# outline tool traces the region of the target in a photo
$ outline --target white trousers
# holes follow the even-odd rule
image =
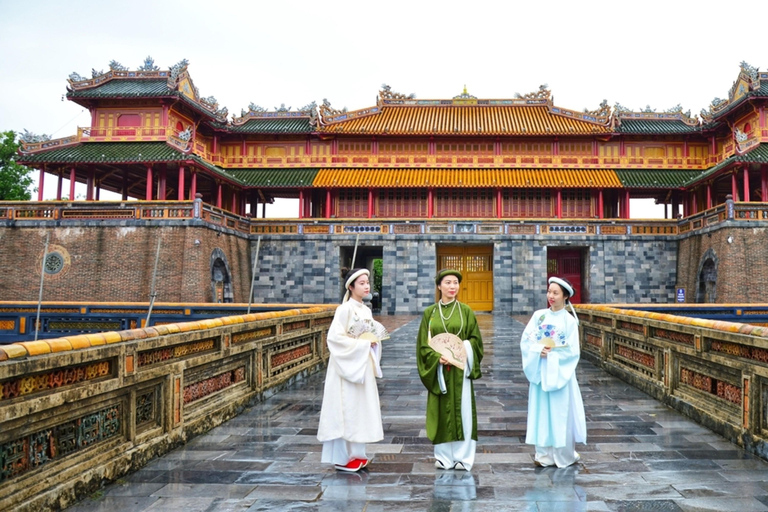
[[[545,466],[551,466],[555,465],[559,468],[563,468],[572,465],[581,458],[575,450],[573,427],[575,421],[572,403],[569,407],[569,412],[566,427],[566,446],[557,448],[551,447],[535,446],[535,460]]]
[[[346,441],[340,437],[331,441],[327,441],[323,443],[321,462],[344,466],[354,459],[367,459],[366,450],[366,445],[363,443],[354,443]]]
[[[462,385],[461,406],[461,416],[464,440],[437,444],[433,447],[435,459],[441,463],[445,469],[451,469],[460,461],[468,472],[473,465],[476,451],[476,441],[472,439],[473,420],[472,413],[472,390],[471,381],[468,376],[473,364],[473,354],[471,346],[467,340],[463,341],[467,352],[466,368]],[[439,379],[444,382],[441,365]]]

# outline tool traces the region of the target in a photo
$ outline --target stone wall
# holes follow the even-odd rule
[[[435,300],[436,253],[438,245],[493,244],[494,294],[494,311],[500,313],[528,314],[546,305],[547,247],[578,249],[582,252],[584,288],[590,303],[665,303],[674,301],[677,265],[677,241],[661,236],[605,236],[573,235],[566,237],[507,235],[417,235],[401,236],[377,234],[367,234],[359,240],[367,248],[380,248],[383,260],[382,309],[383,314],[418,314]],[[342,247],[354,246],[354,235],[305,236],[289,235],[263,235],[261,241],[254,297],[254,303],[285,302],[339,303],[341,290],[339,261]],[[253,251],[257,242],[251,242]]]
[[[139,329],[12,344],[0,347],[0,510],[33,511],[63,508],[99,489],[103,484],[136,470],[151,460],[238,414],[245,406],[322,367],[328,356],[325,337],[334,313],[334,307],[319,307],[230,317]]]
[[[582,356],[659,400],[764,459],[768,459],[768,341],[768,327],[722,321],[682,317],[660,313],[627,310],[595,305],[576,306],[580,320],[580,336]]]

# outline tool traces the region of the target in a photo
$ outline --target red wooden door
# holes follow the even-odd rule
[[[582,293],[582,264],[581,251],[570,249],[565,250],[552,248],[547,248],[547,280],[553,276],[560,277],[566,279],[573,285],[574,295],[571,299],[572,303],[576,304],[581,302]]]

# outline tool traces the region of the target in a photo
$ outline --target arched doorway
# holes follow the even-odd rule
[[[211,271],[211,285],[213,302],[220,303],[230,303],[234,302],[232,286],[231,274],[225,254],[218,247],[212,252],[210,265]]]
[[[696,298],[696,303],[716,303],[717,268],[716,256],[713,250],[709,249],[704,256],[697,275]]]

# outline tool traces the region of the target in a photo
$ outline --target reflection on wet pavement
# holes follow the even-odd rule
[[[475,382],[479,428],[478,454],[472,472],[437,470],[424,429],[426,394],[419,380],[415,362],[415,340],[419,317],[379,317],[393,335],[386,343],[382,360],[384,378],[379,381],[385,440],[368,447],[374,461],[360,473],[341,473],[320,462],[320,446],[315,437],[322,395],[324,371],[271,398],[108,487],[69,510],[78,511],[356,511],[706,511],[768,511],[768,464],[583,360],[577,372],[587,414],[588,446],[576,445],[583,459],[577,466],[563,469],[534,467],[531,447],[524,444],[528,384],[521,370],[519,340],[524,325],[508,316],[478,315],[485,343],[482,379]]]

